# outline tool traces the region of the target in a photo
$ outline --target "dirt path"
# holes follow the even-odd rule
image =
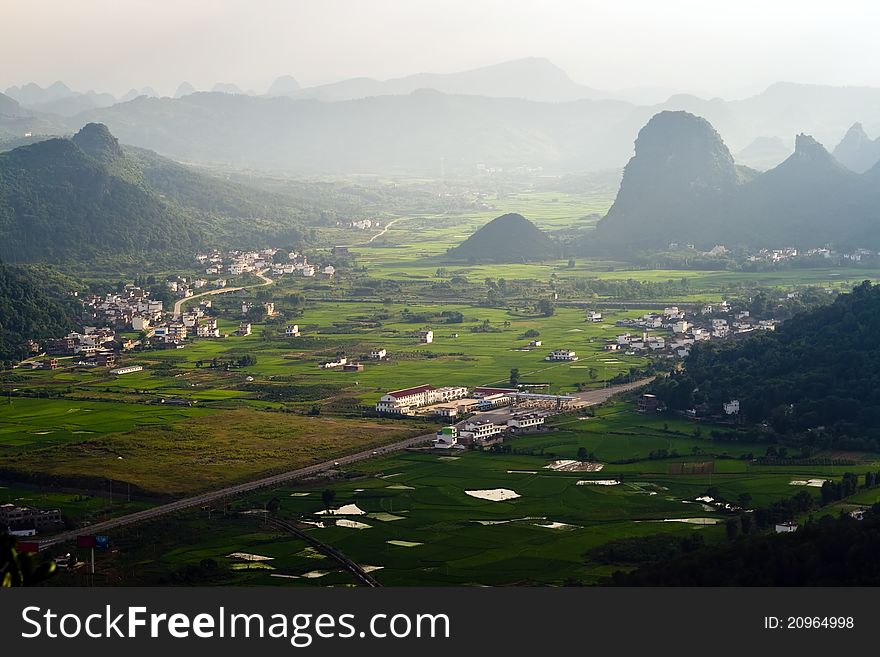
[[[384,227],[382,231],[371,237],[365,244],[369,244],[373,242],[380,237],[386,234],[391,227],[398,222],[402,220],[406,219],[406,217],[401,217],[391,221]]]

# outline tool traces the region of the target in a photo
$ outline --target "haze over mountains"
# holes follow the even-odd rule
[[[863,173],[875,165],[880,159],[880,138],[872,140],[865,131],[861,123],[856,122],[847,132],[839,144],[835,147],[833,154],[836,159],[855,172]]]
[[[825,246],[880,249],[880,163],[861,175],[843,166],[815,138],[802,134],[797,135],[794,153],[779,165],[762,174],[738,168],[720,135],[706,119],[681,111],[657,113],[640,132],[635,144],[635,154],[626,167],[615,203],[586,242],[587,249],[646,250],[663,249],[674,243],[691,243],[701,250],[717,245],[771,248],[790,246],[805,249]]]
[[[863,122],[868,133],[880,134],[880,89],[777,83],[758,95],[738,100],[706,99],[678,93],[657,104],[637,104],[663,96],[664,89],[601,91],[577,83],[547,59],[527,58],[452,74],[427,73],[382,81],[362,78],[304,88],[291,76],[281,76],[260,96],[244,91],[232,82],[217,82],[209,93],[183,81],[171,97],[162,97],[149,87],[131,90],[118,101],[108,94],[75,92],[58,82],[45,89],[32,84],[7,89],[7,96],[19,102],[18,114],[11,114],[9,103],[0,102],[0,138],[21,137],[26,133],[69,135],[88,122],[104,122],[122,140],[178,159],[302,172],[365,172],[474,173],[480,163],[496,169],[537,168],[553,173],[622,167],[632,154],[632,142],[642,125],[663,110],[683,110],[704,117],[723,134],[738,162],[760,170],[770,169],[791,154],[792,134],[810,134],[823,143],[836,144],[854,123]],[[857,172],[866,170],[874,152],[866,139],[860,155],[846,156],[858,139],[852,135],[838,158]]]

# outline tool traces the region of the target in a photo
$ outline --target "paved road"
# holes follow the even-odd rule
[[[434,438],[434,434],[424,434],[383,446],[340,457],[332,461],[328,461],[186,498],[53,536],[39,542],[41,549],[74,540],[80,534],[101,534],[113,529],[139,522],[156,518],[178,511],[209,504],[223,498],[285,483],[292,480],[314,475],[364,460],[428,443]],[[647,378],[635,382],[576,394],[582,401],[581,406],[590,406],[604,402],[614,394],[637,388],[650,382],[653,378]],[[506,415],[510,415],[512,409],[498,409],[476,415],[477,418],[490,419],[502,419]]]
[[[333,461],[328,461],[267,477],[186,498],[130,514],[50,537],[39,542],[41,549],[74,540],[79,534],[101,534],[113,529],[135,523],[160,517],[167,514],[208,504],[227,497],[285,483],[291,480],[318,474],[342,466],[426,443],[433,439],[434,434],[425,434],[380,447],[340,457]]]
[[[264,275],[264,270],[255,274],[264,281],[262,283],[246,286],[218,288],[188,297],[183,298],[175,302],[173,310],[173,319],[176,320],[180,318],[182,311],[183,304],[202,297],[228,293],[250,288],[263,286],[272,284],[274,281]]]

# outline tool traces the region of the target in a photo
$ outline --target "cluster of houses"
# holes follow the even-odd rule
[[[858,263],[864,258],[875,258],[880,255],[878,251],[860,248],[847,252],[839,252],[833,249],[826,247],[813,248],[801,251],[793,247],[786,247],[779,249],[762,249],[747,258],[749,262],[756,262],[777,263],[794,260],[800,257],[805,257],[809,258],[820,257],[827,259],[840,259]]]
[[[724,301],[716,305],[708,304],[698,313],[689,313],[675,306],[665,308],[662,313],[648,313],[639,318],[617,320],[616,325],[620,327],[629,327],[642,329],[641,333],[626,332],[607,342],[604,349],[608,351],[622,351],[628,355],[647,353],[663,354],[669,357],[685,357],[689,355],[691,346],[700,341],[724,338],[757,330],[775,330],[778,320],[757,320],[751,317],[749,311],[732,312],[729,304]],[[671,333],[665,336],[649,333],[650,330],[665,330]]]
[[[179,319],[162,322],[153,325],[148,322],[139,322],[135,329],[143,331],[152,344],[159,346],[176,347],[182,347],[187,339],[192,337],[207,338],[218,338],[222,336],[216,318],[208,315],[208,311],[213,303],[209,300],[204,300],[196,307],[182,314]]]
[[[49,531],[61,529],[63,523],[60,509],[43,510],[28,506],[7,503],[0,505],[0,529],[5,528],[7,533],[13,536],[24,537],[36,535],[40,531]]]
[[[225,278],[220,278],[210,281],[204,278],[198,278],[192,279],[181,276],[174,276],[166,280],[165,284],[169,291],[179,298],[189,298],[195,295],[198,290],[209,287],[220,288],[225,287],[227,282]]]
[[[336,221],[336,226],[342,228],[350,229],[367,230],[374,227],[379,227],[380,225],[378,221],[367,219],[362,220],[342,221]]]
[[[350,362],[347,357],[338,357],[337,359],[320,363],[319,367],[323,369],[340,369],[346,372],[359,372],[364,370],[364,364],[357,362]]]
[[[749,262],[757,262],[762,261],[775,263],[793,259],[798,257],[798,250],[792,246],[779,249],[761,249],[755,254],[748,257]]]
[[[497,422],[492,420],[476,419],[464,422],[460,428],[454,425],[446,426],[438,430],[432,444],[433,448],[439,450],[460,450],[472,447],[483,447],[502,442],[505,435],[538,430],[544,425],[545,415],[538,413],[525,413],[514,415],[502,422]]]
[[[278,262],[276,256],[279,250],[274,248],[261,249],[263,250],[243,251],[236,250],[225,254],[218,251],[197,254],[196,259],[205,269],[206,275],[218,275],[225,272],[233,276],[249,272],[253,273],[269,270],[276,276],[291,275],[329,279],[335,275],[335,268],[331,265],[323,266],[309,262],[307,256],[294,251],[286,253],[286,261]]]
[[[428,383],[415,387],[392,391],[385,393],[376,404],[375,409],[378,413],[396,415],[432,415],[439,418],[451,419],[477,412],[483,412],[512,405],[526,398],[533,402],[537,397],[555,400],[560,396],[527,394],[512,388],[502,388],[487,386],[478,386],[471,390],[462,386],[448,386],[436,388]]]
[[[163,305],[162,301],[151,299],[149,291],[134,285],[126,285],[122,292],[112,293],[105,295],[90,295],[83,298],[84,311],[101,324],[123,328],[132,327],[140,317],[150,321],[159,319],[163,312]]]
[[[78,359],[78,364],[108,367],[114,367],[116,363],[116,351],[132,349],[138,343],[127,339],[117,339],[114,329],[87,326],[80,332],[72,332],[61,338],[53,338],[46,340],[42,347],[36,350],[45,352],[49,356],[73,356]],[[33,363],[32,367],[36,366],[51,369],[57,369],[57,359],[50,358],[40,363]]]

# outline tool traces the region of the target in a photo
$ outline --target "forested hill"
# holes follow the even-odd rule
[[[0,258],[8,262],[56,262],[110,260],[165,261],[190,254],[204,246],[256,247],[276,237],[292,245],[303,239],[300,221],[307,210],[266,194],[207,176],[147,151],[123,148],[103,125],[88,124],[71,139],[51,139],[0,153]]]
[[[13,266],[0,263],[0,362],[19,360],[27,355],[27,340],[32,339],[39,340],[48,337],[62,335],[76,327],[82,313],[81,303],[73,294],[80,287],[75,281],[46,266]]]
[[[745,538],[723,546],[707,548],[649,564],[629,573],[616,572],[612,580],[615,585],[632,586],[880,586],[880,562],[876,557],[880,548],[880,510],[875,506],[859,521],[846,516],[837,519],[825,517],[792,533],[761,535]]]
[[[558,258],[561,254],[558,245],[526,218],[519,214],[511,213],[497,217],[483,226],[458,246],[449,250],[448,255],[454,258],[462,258],[482,262],[524,262]]]
[[[880,450],[880,342],[876,339],[880,326],[880,286],[866,281],[847,294],[840,295],[832,304],[797,315],[781,324],[775,331],[766,331],[749,338],[696,343],[686,361],[684,371],[656,384],[656,390],[672,409],[687,409],[704,402],[715,408],[732,399],[739,399],[743,418],[750,423],[768,422],[771,429],[794,443],[822,447]]]

